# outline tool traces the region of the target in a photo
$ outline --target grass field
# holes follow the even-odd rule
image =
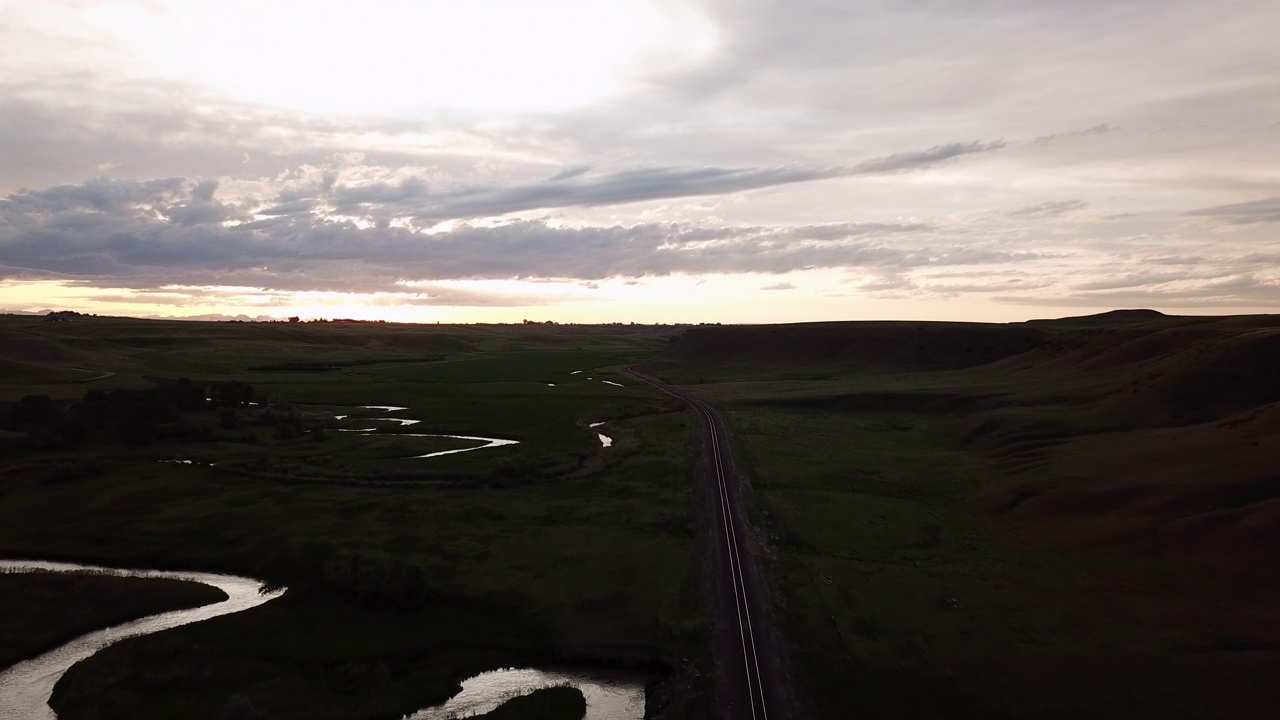
[[[71,670],[54,701],[62,718],[191,716],[192,708],[252,709],[272,718],[392,718],[449,696],[466,675],[504,665],[555,663],[649,667],[661,677],[654,703],[668,718],[711,715],[708,619],[702,615],[694,516],[695,427],[673,402],[631,382],[621,369],[637,361],[710,401],[726,416],[748,493],[805,717],[1264,718],[1280,703],[1272,668],[1279,647],[1280,500],[1273,449],[1280,446],[1280,320],[1268,316],[1208,319],[1125,313],[1013,325],[897,323],[695,328],[674,341],[678,328],[174,323],[104,318],[54,324],[26,317],[0,320],[0,411],[75,413],[89,391],[248,383],[258,403],[226,412],[203,406],[176,412],[148,442],[127,444],[100,428],[74,444],[18,424],[0,433],[0,554],[127,566],[233,571],[291,586],[285,598],[251,611],[119,644]],[[503,438],[518,443],[418,460],[409,457],[476,443],[421,434]],[[38,621],[40,609],[19,603],[14,627]],[[587,426],[597,421],[615,442],[605,451]]]
[[[22,342],[2,346],[17,361],[46,368],[38,383],[10,378],[0,390],[11,401],[36,392],[73,402],[91,387],[147,387],[177,379],[248,382],[275,414],[293,413],[301,426],[348,414],[318,440],[305,433],[285,438],[256,418],[267,405],[240,408],[237,427],[224,429],[203,409],[182,414],[183,423],[210,426],[204,439],[175,438],[129,448],[98,441],[51,451],[17,445],[0,474],[0,554],[140,567],[225,570],[291,586],[285,598],[252,611],[121,643],[74,668],[59,685],[53,702],[61,717],[191,717],[193,709],[245,704],[273,718],[392,718],[448,697],[463,676],[497,667],[546,662],[645,668],[670,676],[680,695],[666,700],[695,714],[706,711],[709,669],[693,539],[693,426],[670,402],[623,378],[621,367],[661,350],[671,329],[362,326],[156,323],[110,319],[51,325],[10,318],[0,331]],[[505,438],[520,444],[410,461],[410,455],[479,444],[472,441],[408,436],[423,433]],[[86,384],[65,381],[67,366],[118,373]],[[606,453],[586,424],[604,421],[614,443]],[[343,361],[322,371],[292,369],[318,358]],[[419,419],[406,427],[369,417]],[[403,411],[365,410],[361,405],[395,405]],[[340,433],[338,429],[372,426],[375,433]],[[253,369],[288,363],[290,369]]]
[[[1155,319],[1119,324],[1089,321],[1014,327],[1015,340],[992,338],[989,328],[975,341],[1013,353],[985,364],[968,364],[963,348],[950,355],[917,324],[875,325],[859,341],[851,324],[848,342],[827,342],[819,330],[795,326],[766,333],[812,333],[793,350],[752,328],[697,329],[716,338],[681,340],[652,366],[719,407],[730,426],[740,464],[750,478],[752,510],[764,536],[782,625],[793,651],[793,672],[814,717],[1263,718],[1280,700],[1271,672],[1280,635],[1275,615],[1280,503],[1273,448],[1280,447],[1277,318]],[[1030,352],[1015,347],[1027,329],[1047,334]]]

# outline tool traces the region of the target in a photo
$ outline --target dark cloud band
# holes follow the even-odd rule
[[[460,224],[449,232],[425,233],[403,227],[332,220],[303,210],[253,221],[250,212],[216,201],[211,185],[177,178],[143,182],[106,181],[17,193],[0,201],[0,263],[7,278],[61,277],[104,287],[155,288],[174,284],[240,286],[288,290],[399,291],[398,281],[493,278],[569,278],[582,280],[691,273],[783,273],[814,268],[859,267],[898,268],[1015,262],[1033,259],[1038,255],[941,240],[934,225],[915,221],[892,223],[844,223],[798,226],[704,227],[687,223],[563,227],[529,219],[494,225]]]

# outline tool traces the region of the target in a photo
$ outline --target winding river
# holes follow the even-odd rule
[[[438,451],[410,457],[403,459],[412,460],[423,459],[510,445],[519,444],[520,441],[497,438],[443,434],[397,433],[395,437],[428,437],[476,441],[484,444],[469,447]],[[420,424],[421,420],[393,417],[371,417],[362,419],[376,421],[396,422],[402,427]],[[391,406],[365,405],[358,407],[362,409],[381,410],[387,412],[407,411],[407,407]],[[339,429],[340,432],[352,432],[365,433],[374,432],[376,428],[357,428]],[[334,420],[343,420],[352,417],[348,415],[334,415]]]
[[[157,614],[86,634],[42,655],[26,660],[0,672],[0,720],[57,720],[49,703],[54,687],[70,667],[110,645],[127,638],[149,634],[254,608],[281,596],[285,589],[265,591],[262,581],[230,575],[198,572],[121,569],[50,561],[0,560],[0,573],[49,572],[72,572],[140,578],[164,578],[204,584],[222,590],[228,599],[205,606]],[[485,672],[463,681],[461,691],[447,702],[405,716],[406,720],[444,720],[469,717],[489,712],[510,698],[551,686],[566,685],[580,689],[587,702],[586,720],[643,720],[645,699],[643,678],[590,671],[571,671],[513,668]],[[483,444],[472,447],[434,452],[406,459],[421,459],[518,443],[512,440],[471,436],[403,433],[403,437],[438,437],[475,441]],[[402,426],[417,424],[417,420],[393,417],[371,417],[364,420],[397,422]],[[393,412],[409,409],[397,406],[363,406],[359,409]],[[612,440],[599,433],[600,442],[607,448]],[[372,432],[375,428],[354,428],[347,432]],[[161,461],[193,464],[190,460]],[[349,419],[350,415],[336,415],[337,420]]]
[[[42,655],[19,663],[0,673],[0,720],[54,720],[56,715],[48,704],[55,684],[72,665],[123,639],[148,634],[253,608],[279,597],[284,593],[283,589],[263,593],[263,583],[249,578],[201,572],[172,572],[152,570],[125,570],[57,562],[0,560],[0,572],[79,572],[126,577],[163,578],[201,583],[222,590],[227,596],[226,600],[201,607],[167,612],[139,619],[84,635]]]
[[[26,660],[0,672],[0,720],[56,720],[56,714],[48,704],[55,686],[70,667],[110,645],[124,639],[149,634],[254,608],[282,596],[285,589],[265,591],[263,583],[255,579],[215,573],[121,569],[48,561],[0,560],[0,573],[43,572],[75,572],[126,577],[173,579],[199,583],[221,589],[228,598],[206,606],[157,614],[86,634],[42,655]],[[590,671],[568,672],[524,668],[498,670],[482,673],[462,682],[462,690],[450,700],[405,716],[409,720],[441,720],[469,717],[491,711],[510,698],[555,685],[568,685],[578,688],[587,700],[586,720],[643,720],[645,697],[643,680],[631,676],[625,677]]]

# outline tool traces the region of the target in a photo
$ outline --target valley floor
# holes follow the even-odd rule
[[[909,341],[890,348],[846,346],[847,357],[815,358],[814,342],[796,344],[804,358],[788,363],[786,346],[751,343],[752,328],[716,330],[726,338],[655,363],[655,372],[713,404],[727,420],[770,563],[780,621],[792,649],[796,681],[813,717],[1265,718],[1280,702],[1274,671],[1279,651],[1280,485],[1274,449],[1280,446],[1280,386],[1274,380],[1279,320],[1262,318],[1191,325],[1174,320],[1147,326],[1057,333],[1036,349],[980,366],[935,369],[885,360],[885,353],[912,353]]]

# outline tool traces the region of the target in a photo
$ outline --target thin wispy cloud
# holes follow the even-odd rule
[[[335,188],[327,198],[339,214],[378,208],[405,214],[424,221],[495,216],[524,211],[557,208],[608,206],[650,201],[723,195],[779,186],[837,178],[923,170],[960,156],[995,151],[1005,146],[1002,142],[974,142],[935,146],[926,150],[897,153],[847,166],[809,166],[730,168],[704,167],[657,167],[591,175],[586,167],[569,169],[541,182],[505,187],[472,187],[436,191],[422,178],[410,177],[399,182]]]
[[[1082,200],[1064,200],[1062,201],[1053,201],[1027,206],[1010,211],[1008,216],[1018,218],[1048,218],[1073,212],[1087,207],[1088,203]]]
[[[1110,123],[1103,123],[1081,130],[1044,135],[1034,138],[1033,143],[1037,145],[1048,145],[1061,140],[1084,137],[1092,135],[1100,135],[1117,131],[1120,128]]]
[[[986,142],[974,141],[966,143],[951,143],[934,146],[926,150],[894,153],[883,157],[875,158],[861,162],[849,169],[848,175],[863,175],[883,173],[901,172],[926,168],[964,155],[989,152],[1005,147],[1005,143],[1001,141]]]
[[[1235,224],[1244,224],[1270,222],[1280,222],[1280,196],[1244,202],[1214,206],[1191,211],[1186,215],[1219,218]]]

